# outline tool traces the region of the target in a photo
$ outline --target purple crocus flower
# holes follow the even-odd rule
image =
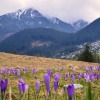
[[[76,67],[71,67],[71,71],[72,69],[74,72],[75,68]]]
[[[67,89],[67,93],[68,93],[69,100],[73,100],[73,98],[75,91],[74,85],[72,84],[73,85],[68,85]]]
[[[36,73],[36,72],[37,71],[35,67],[32,71],[33,74]]]
[[[21,79],[19,81],[18,88],[21,94],[22,93],[26,93],[28,90],[29,86]]]
[[[60,77],[60,73],[56,73],[54,76],[55,81],[58,81],[59,83]]]
[[[3,73],[6,74],[10,73],[9,72],[9,70],[5,69]]]
[[[18,88],[21,94],[22,93],[26,93],[28,90],[29,86],[24,83],[20,84],[22,83],[18,84]]]
[[[58,85],[60,78],[60,73],[56,73],[54,76],[55,81],[54,82],[54,87],[55,93],[58,87]]]
[[[48,69],[47,71],[48,75],[52,76],[53,74],[51,69]]]
[[[4,92],[4,94],[6,90],[8,85],[8,79],[3,80],[5,81],[1,80],[0,83],[1,92]]]
[[[64,76],[64,80],[67,81],[67,77],[68,77],[66,73]]]
[[[23,79],[19,79],[19,83],[25,83]]]
[[[18,84],[18,88],[20,92],[21,94],[22,92],[22,84],[20,83]]]
[[[79,81],[80,80],[82,76],[81,72],[78,76]]]
[[[76,76],[76,72],[74,72],[74,76]]]
[[[89,67],[86,67],[83,69],[87,72],[90,70]]]
[[[94,78],[94,74],[90,74],[90,81],[92,82],[93,81],[95,77]]]
[[[40,86],[40,81],[36,81],[36,85],[35,83],[36,89],[36,94],[38,94]]]
[[[98,80],[100,78],[100,74],[96,74],[96,79]]]
[[[73,74],[72,78],[72,82],[73,84],[75,80],[75,76]]]
[[[100,64],[97,68],[100,73]]]
[[[49,95],[50,91],[50,75],[46,74],[44,76],[44,82],[46,89],[46,90]]]
[[[58,81],[54,81],[54,87],[55,93],[57,91],[58,85]]]
[[[88,82],[90,81],[90,74],[88,73],[86,74],[85,72],[84,77],[85,81]]]
[[[88,68],[92,71],[93,71],[93,67],[91,66]]]
[[[69,78],[71,75],[71,73],[69,72],[67,74]]]
[[[17,72],[17,76],[20,77],[20,72]]]
[[[22,85],[23,93],[26,93],[28,91],[29,85],[25,84],[22,84],[23,86]]]

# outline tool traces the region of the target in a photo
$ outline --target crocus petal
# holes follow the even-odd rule
[[[38,93],[40,86],[40,81],[36,81],[36,85],[35,83],[36,87],[36,95]]]
[[[51,70],[52,69],[48,69],[47,71],[48,75],[52,76],[53,74]]]
[[[57,91],[58,85],[58,81],[54,81],[54,90]]]
[[[46,87],[47,93],[50,93],[50,75],[46,74],[44,76],[44,82]]]
[[[0,82],[1,92],[5,92],[7,88],[8,83],[8,79],[3,80],[5,81],[1,80]]]
[[[4,86],[4,93],[6,91],[8,84],[8,79],[5,79]]]
[[[28,91],[29,85],[26,85],[25,83],[25,91],[24,92],[26,93]]]
[[[75,92],[74,85],[72,84],[73,85],[68,85],[67,90],[68,95],[69,99],[70,100],[72,100],[73,96]]]
[[[60,73],[57,73],[57,75],[56,73],[54,77],[55,81],[59,81],[60,79]]]
[[[21,94],[22,92],[22,84],[18,84],[18,88],[20,92]]]
[[[19,83],[25,83],[23,79],[21,79],[20,78]]]

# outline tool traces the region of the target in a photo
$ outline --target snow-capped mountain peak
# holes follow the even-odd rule
[[[79,20],[75,22],[71,25],[75,28],[76,31],[78,31],[87,26],[89,23],[83,20]]]
[[[59,24],[60,20],[58,18],[54,17],[53,17],[49,19],[52,23],[57,24]]]
[[[36,10],[33,8],[29,8],[25,10],[24,15],[27,14],[31,16],[32,17],[41,17],[43,15],[41,14]]]
[[[64,32],[70,33],[74,33],[75,31],[75,30],[71,24],[63,21],[55,17],[51,17],[53,18],[49,17],[49,18],[46,16],[42,14],[37,10],[33,8],[28,8],[26,9],[20,9],[15,12],[10,13],[0,16],[0,26],[1,30],[0,33],[3,33],[1,34],[6,33],[4,34],[9,33],[15,33],[21,30],[27,29],[30,28],[38,28],[40,27],[45,28],[49,28]]]
[[[25,10],[26,9],[20,9],[15,12],[10,13],[6,14],[8,17],[12,17],[14,19],[20,19],[20,17],[23,13]]]
[[[13,18],[14,19],[19,19],[20,21],[21,16],[23,16],[27,15],[27,16],[32,18],[37,17],[41,17],[42,16],[38,11],[33,8],[30,8],[26,9],[20,9],[15,12],[14,12],[7,14],[9,16]]]
[[[59,24],[60,20],[58,18],[54,18],[56,19],[53,19],[53,23],[58,24]]]

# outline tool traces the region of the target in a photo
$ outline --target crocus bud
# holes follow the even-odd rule
[[[40,86],[40,81],[36,81],[36,85],[35,83],[36,89],[36,94],[38,94]]]
[[[46,74],[44,76],[44,82],[46,89],[47,93],[50,93],[50,75]]]
[[[73,100],[75,91],[73,83],[72,85],[68,85],[67,90],[68,95],[69,99],[69,100]]]

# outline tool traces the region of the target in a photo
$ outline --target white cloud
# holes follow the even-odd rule
[[[34,7],[34,8],[38,10],[42,13],[46,15],[53,16],[57,17],[63,20],[68,22],[72,22],[79,19],[83,19],[90,22],[99,17],[100,17],[100,0],[0,0],[0,15],[4,14],[5,13],[14,11],[20,8]]]

